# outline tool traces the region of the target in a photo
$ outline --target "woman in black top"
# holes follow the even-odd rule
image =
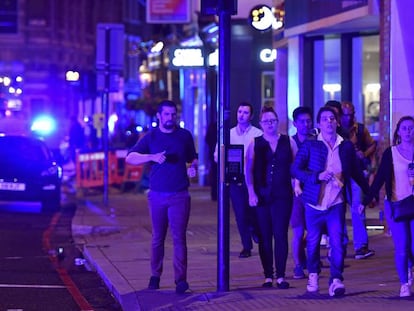
[[[288,251],[288,230],[292,207],[293,194],[290,171],[290,167],[293,160],[290,139],[287,135],[283,135],[278,132],[278,116],[272,107],[263,107],[260,117],[260,123],[264,134],[254,139],[248,148],[246,158],[246,182],[248,189],[250,206],[257,206],[256,210],[260,234],[259,241],[259,250],[261,262],[264,270],[265,280],[263,287],[272,287],[275,276],[277,288],[288,289],[290,284],[285,281],[285,274]],[[276,273],[274,277],[273,256],[275,263]],[[273,248],[273,238],[275,247]]]

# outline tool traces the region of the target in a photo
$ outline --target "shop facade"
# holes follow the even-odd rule
[[[274,45],[279,53],[275,65],[275,86],[276,108],[280,115],[286,116],[281,125],[287,132],[292,132],[292,111],[298,106],[310,106],[315,113],[329,100],[350,101],[355,105],[357,121],[364,123],[375,138],[386,138],[385,144],[389,143],[389,139],[398,118],[405,114],[414,114],[412,79],[408,69],[413,67],[412,61],[407,56],[413,50],[412,38],[408,36],[408,24],[413,14],[404,10],[404,2],[407,6],[409,1],[380,1],[372,0],[350,1],[319,1],[307,2],[307,7],[302,10],[297,9],[300,0],[275,1],[275,6],[284,6],[285,20],[283,31],[274,35]]]

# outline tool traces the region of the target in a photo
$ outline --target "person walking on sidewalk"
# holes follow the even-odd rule
[[[175,103],[169,100],[159,102],[157,113],[158,127],[150,131],[132,147],[126,158],[126,162],[133,165],[138,165],[144,163],[150,163],[150,183],[148,195],[149,210],[152,223],[151,266],[151,276],[148,289],[160,289],[160,279],[163,269],[164,245],[168,227],[169,225],[174,246],[174,254],[173,261],[176,292],[180,294],[184,293],[190,288],[187,279],[187,247],[186,234],[190,213],[189,177],[195,177],[197,168],[197,156],[193,138],[190,132],[177,126],[177,107]],[[188,169],[186,163],[191,163]]]
[[[257,240],[257,221],[255,212],[253,208],[249,206],[249,199],[246,185],[244,179],[241,183],[231,183],[229,189],[230,197],[242,245],[242,249],[239,255],[239,258],[247,258],[252,255],[251,251],[253,247],[252,239]],[[252,104],[246,102],[242,102],[238,105],[237,114],[237,125],[230,129],[230,144],[235,145],[244,145],[244,156],[246,155],[246,151],[249,144],[254,138],[262,135],[262,131],[251,124],[254,113]],[[217,148],[216,147],[215,158],[217,162]]]
[[[354,144],[357,156],[362,169],[366,172],[368,172],[371,160],[376,150],[376,143],[365,126],[361,123],[355,122],[355,110],[354,105],[350,102],[342,102],[341,105],[342,111],[341,126],[347,138]],[[366,221],[365,208],[361,213],[358,209],[362,200],[362,190],[352,178],[349,185],[350,189],[349,194],[349,202],[352,222],[353,234],[353,241],[355,253],[354,258],[357,259],[364,259],[374,255],[375,251],[368,248],[368,235],[365,222]]]
[[[387,221],[392,233],[392,238],[394,243],[395,261],[396,269],[401,283],[400,292],[400,297],[406,297],[411,296],[411,288],[413,281],[412,269],[414,262],[414,220],[398,221],[394,220],[391,213],[391,202],[398,201],[414,194],[414,118],[411,116],[403,116],[398,120],[393,137],[393,144],[385,150],[382,156],[378,170],[370,189],[369,195],[364,200],[364,204],[367,205],[379,191],[385,183],[386,197],[384,204],[384,211]]]
[[[298,151],[292,166],[292,175],[303,183],[303,189],[302,198],[305,204],[305,217],[307,229],[307,266],[309,273],[307,288],[308,292],[315,292],[319,290],[320,255],[320,238],[326,227],[329,238],[331,250],[329,288],[329,296],[342,296],[345,292],[343,281],[344,259],[345,251],[343,245],[344,238],[345,208],[345,186],[352,177],[367,194],[369,186],[358,163],[353,144],[349,141],[342,138],[336,131],[338,121],[336,113],[331,107],[324,106],[319,109],[317,116],[320,132],[315,140],[306,140]],[[361,204],[360,209],[364,208]]]
[[[292,230],[292,254],[295,265],[293,279],[301,279],[305,278],[304,268],[306,268],[305,237],[306,228],[304,214],[304,204],[301,197],[302,191],[302,187],[298,179],[294,179],[294,192],[292,212],[290,223]],[[305,140],[315,138],[311,135],[312,127],[312,112],[309,107],[299,106],[293,112],[293,124],[296,129],[296,133],[292,136],[293,142],[292,146],[295,155]]]
[[[260,117],[260,123],[263,130],[263,135],[255,138],[249,145],[246,156],[246,181],[249,198],[249,204],[256,207],[257,216],[259,227],[259,252],[262,266],[264,270],[265,281],[262,287],[272,287],[275,267],[276,286],[281,289],[287,289],[290,285],[285,279],[285,275],[288,252],[288,237],[289,221],[291,216],[293,195],[290,167],[293,160],[293,152],[291,146],[291,137],[278,133],[278,116],[272,107],[263,107]]]

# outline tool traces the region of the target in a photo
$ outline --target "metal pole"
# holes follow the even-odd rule
[[[225,183],[225,154],[224,154],[226,147],[229,143],[230,113],[230,57],[231,27],[231,13],[225,6],[225,0],[220,0],[218,9],[219,23],[219,83],[218,120],[218,132],[219,160],[219,174],[218,205],[218,241],[217,274],[217,287],[218,291],[229,291],[229,198],[229,187]]]
[[[104,190],[103,197],[103,202],[106,207],[108,204],[108,192],[110,172],[109,171],[109,130],[108,126],[109,112],[109,93],[119,91],[119,85],[111,83],[116,76],[123,70],[123,62],[124,52],[123,48],[124,42],[124,26],[121,24],[97,24],[97,38],[96,63],[98,76],[97,77],[97,87],[102,93],[102,112],[104,115],[104,120],[102,138],[102,142],[104,154],[104,167],[103,186]]]
[[[110,76],[110,46],[111,42],[110,35],[111,29],[109,28],[105,30],[105,43],[106,41],[105,50],[105,87],[103,92],[102,103],[102,111],[104,115],[104,121],[102,142],[103,144],[104,158],[104,162],[103,173],[104,171],[103,180],[103,203],[106,208],[108,206],[109,196],[108,186],[109,182],[109,130],[108,126],[109,102]]]
[[[104,162],[103,173],[104,171],[103,180],[103,203],[106,208],[108,206],[109,196],[108,186],[109,182],[109,143],[108,139],[109,135],[108,123],[109,105],[109,94],[107,91],[103,91],[102,102],[104,117],[104,124],[102,136],[103,149],[104,153]],[[107,75],[109,78],[109,74],[107,71]]]

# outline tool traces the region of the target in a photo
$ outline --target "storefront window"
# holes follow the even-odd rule
[[[329,100],[335,100],[340,101],[346,98],[350,98],[355,107],[355,117],[358,122],[363,122],[374,137],[377,137],[379,122],[379,95],[380,91],[379,74],[379,35],[373,35],[371,36],[360,36],[352,38],[352,57],[349,58],[349,66],[352,67],[352,77],[347,81],[342,81],[341,77],[343,69],[340,65],[344,63],[341,53],[341,38],[326,38],[314,41],[314,66],[313,70],[314,74],[314,110],[315,112]],[[344,94],[345,89],[352,90],[352,94]],[[348,83],[353,85],[347,85],[343,83]]]
[[[368,129],[374,137],[378,135],[379,125],[379,103],[380,93],[379,70],[379,35],[374,36],[358,37],[354,39],[353,45],[360,48],[354,48],[354,53],[359,53],[355,57],[361,58],[362,70],[362,79],[356,87],[359,92],[353,96],[360,99],[359,102],[357,119],[361,122],[364,122]]]
[[[330,39],[316,40],[314,44],[314,108],[315,112],[329,100],[341,100],[341,55],[340,38],[328,38]]]

